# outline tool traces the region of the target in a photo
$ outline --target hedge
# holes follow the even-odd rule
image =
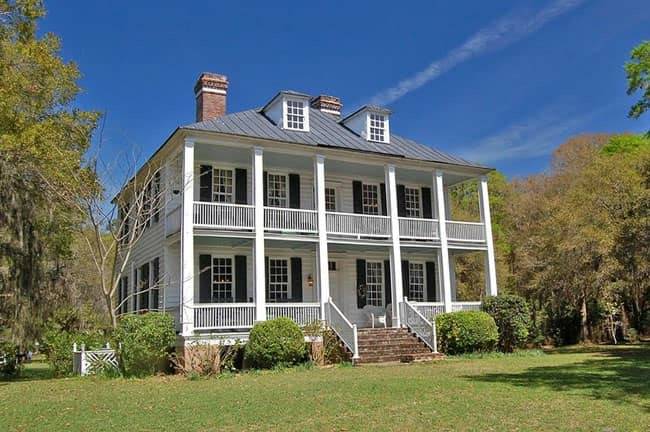
[[[248,367],[257,368],[270,368],[298,364],[306,359],[306,350],[303,331],[292,319],[281,317],[272,320],[256,323],[250,333],[249,340],[245,348],[245,363]]]
[[[498,295],[500,296],[488,297],[482,302],[482,310],[486,312],[492,316],[496,323],[499,333],[499,349],[504,352],[512,352],[515,348],[520,347],[527,341],[529,334],[529,329],[531,324],[529,307],[524,298],[514,295]]]
[[[473,352],[486,352],[494,350],[498,340],[498,332],[496,324],[493,318],[488,313],[477,311],[463,311],[459,312],[445,313],[436,316],[436,326],[438,338],[438,343],[440,351],[449,354],[459,354]]]

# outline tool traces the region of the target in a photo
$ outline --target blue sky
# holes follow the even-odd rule
[[[132,147],[143,157],[152,153],[177,126],[194,121],[193,84],[201,71],[219,72],[229,76],[228,112],[232,112],[262,105],[280,89],[292,89],[311,94],[331,94],[341,97],[346,113],[370,101],[386,103],[392,110],[391,130],[431,146],[489,164],[513,177],[541,171],[548,166],[550,151],[569,136],[585,132],[640,132],[650,129],[650,114],[639,120],[626,119],[626,112],[636,98],[627,96],[623,66],[633,46],[650,38],[650,3],[646,0],[459,1],[391,2],[375,0],[371,2],[165,1],[46,1],[48,15],[41,23],[41,31],[55,32],[62,38],[64,59],[76,61],[82,73],[79,107],[106,112],[102,152],[106,159]]]

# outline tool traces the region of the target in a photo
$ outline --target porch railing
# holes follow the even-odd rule
[[[421,240],[430,240],[439,238],[438,227],[438,221],[433,219],[411,218],[399,217],[399,229],[400,237]]]
[[[350,322],[335,304],[333,302],[331,297],[326,304],[326,320],[329,325],[343,342],[350,350],[353,354],[353,360],[359,359],[358,348],[358,333],[356,324],[351,324]]]
[[[317,212],[313,210],[284,208],[264,207],[264,223],[265,229],[269,230],[287,232],[310,233],[316,233],[318,229],[317,218]]]
[[[452,312],[463,311],[480,311],[481,307],[481,302],[479,301],[471,301],[466,302],[452,302]]]
[[[255,304],[249,303],[233,303],[213,304],[198,304],[194,306],[194,327],[196,330],[219,329],[239,329],[252,327],[255,321]]]
[[[440,302],[410,302],[411,305],[426,318],[429,319],[435,318],[436,315],[444,313],[445,309],[444,308],[444,303]]]
[[[485,232],[483,223],[467,222],[453,222],[447,221],[446,223],[447,237],[452,240],[480,242],[485,241]]]
[[[168,236],[180,231],[181,221],[181,212],[182,206],[179,205],[167,213],[165,220],[165,235]]]
[[[280,317],[286,317],[291,319],[300,326],[305,326],[320,320],[320,303],[283,303],[281,304],[267,304],[266,307],[267,319],[274,319]]]
[[[194,202],[194,224],[199,227],[204,227],[228,229],[254,229],[254,206],[237,204],[204,202]]]
[[[326,212],[326,222],[328,234],[341,235],[346,235],[373,237],[386,237],[390,235],[390,218],[386,216],[379,216],[348,213],[330,212]]]
[[[412,305],[408,301],[406,297],[404,297],[404,301],[400,303],[401,309],[401,317],[404,324],[412,331],[426,344],[431,348],[433,352],[437,352],[437,338],[436,333],[435,320],[430,320],[426,318]]]

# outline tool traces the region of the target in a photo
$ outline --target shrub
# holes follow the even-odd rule
[[[79,309],[61,309],[55,312],[51,319],[47,321],[44,336],[44,345],[43,349],[47,357],[48,362],[55,376],[71,375],[73,366],[72,353],[74,342],[79,345],[84,344],[87,350],[103,347],[107,341],[107,330],[105,326],[92,310],[85,308]]]
[[[448,354],[459,354],[471,352],[485,352],[492,351],[495,347],[498,341],[498,332],[496,324],[493,318],[488,314],[484,312],[474,311],[464,311],[436,315],[436,324],[439,349]]]
[[[141,376],[150,375],[167,370],[170,352],[173,348],[176,338],[172,316],[165,313],[150,312],[145,314],[123,316],[119,321],[115,333],[115,338],[117,343],[121,369],[125,376]]]
[[[482,310],[490,315],[494,320],[497,326],[499,334],[499,349],[505,353],[513,352],[515,348],[520,347],[527,341],[531,324],[529,307],[526,301],[522,297],[514,295],[498,295],[500,296],[488,297],[483,301]]]
[[[0,377],[8,379],[13,378],[21,374],[21,364],[17,360],[18,345],[7,341],[0,341]]]
[[[262,322],[255,324],[250,333],[250,337],[245,349],[245,360],[248,366],[256,368],[271,368],[296,364],[305,360],[306,352],[303,333],[297,324],[289,318],[282,317],[276,319]]]
[[[209,377],[217,375],[225,371],[230,372],[235,372],[241,367],[242,359],[242,346],[238,342],[233,345],[225,346],[209,344],[194,343],[187,345],[183,348],[183,355],[172,354],[171,359],[172,364],[176,370],[191,379],[202,376]]]

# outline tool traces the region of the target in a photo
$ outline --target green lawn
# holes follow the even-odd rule
[[[84,378],[50,379],[44,365],[32,364],[21,381],[0,382],[0,430],[148,430],[152,431],[239,430],[529,430],[650,431],[650,345],[638,346],[579,348],[553,351],[547,354],[536,353],[484,358],[453,358],[428,364],[300,369],[260,373],[248,373],[224,378],[192,381],[176,376],[143,379],[114,379]]]

